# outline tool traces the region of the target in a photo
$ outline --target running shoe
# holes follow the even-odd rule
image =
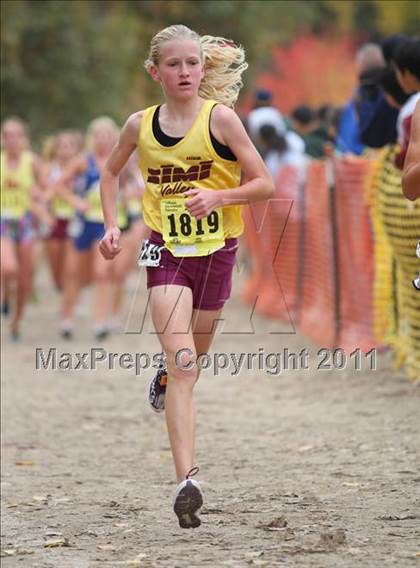
[[[60,323],[60,334],[63,339],[68,340],[74,339],[73,338],[73,323],[69,320],[62,320]]]
[[[163,411],[165,406],[165,399],[167,379],[167,369],[162,369],[157,372],[155,377],[151,381],[149,389],[149,402],[151,406],[154,411],[159,413]]]
[[[178,518],[179,524],[181,528],[198,528],[201,524],[201,520],[197,515],[203,504],[203,494],[201,490],[199,482],[198,482],[190,478],[200,471],[198,467],[193,467],[188,473],[185,480],[179,484],[176,490],[174,505],[174,511]]]
[[[1,304],[1,314],[7,316],[9,315],[10,311],[10,307],[9,302],[5,300]]]
[[[14,342],[19,342],[21,338],[20,331],[17,329],[12,329],[10,332],[10,337],[13,343]]]
[[[96,324],[94,328],[94,336],[97,341],[102,341],[108,338],[110,334],[110,330],[108,326],[104,324]]]

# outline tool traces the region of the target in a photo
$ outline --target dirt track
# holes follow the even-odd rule
[[[70,344],[57,339],[56,300],[43,272],[38,279],[39,303],[29,306],[21,344],[11,344],[3,328],[2,419],[3,434],[2,485],[2,567],[44,568],[185,567],[255,566],[308,568],[401,567],[419,566],[420,554],[419,388],[392,369],[389,355],[379,355],[378,370],[317,372],[316,349],[299,336],[269,334],[279,326],[254,317],[256,334],[218,334],[213,351],[244,352],[278,352],[286,347],[294,353],[305,347],[311,355],[308,370],[293,370],[272,378],[263,371],[247,371],[233,378],[227,370],[217,378],[204,372],[197,387],[198,427],[197,459],[206,499],[201,528],[190,532],[178,528],[172,509],[174,477],[163,417],[150,412],[145,398],[151,371],[136,378],[132,371],[35,371],[35,348],[55,346],[61,351],[81,352],[91,347],[87,291],[78,323],[78,338]],[[157,340],[146,331],[140,335],[122,333],[103,344],[105,349],[117,352],[159,352]],[[225,315],[229,331],[247,329],[247,312],[235,297]],[[141,314],[144,293],[138,295],[135,313]]]

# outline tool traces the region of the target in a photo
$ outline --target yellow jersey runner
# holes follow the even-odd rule
[[[1,215],[2,219],[19,220],[31,209],[31,189],[35,182],[33,173],[32,164],[33,159],[31,152],[25,151],[21,156],[18,168],[14,171],[8,167],[5,153],[1,151]]]
[[[213,211],[205,218],[198,220],[189,214],[185,206],[185,192],[193,188],[216,190],[238,187],[240,183],[240,167],[237,161],[227,160],[217,154],[211,141],[209,128],[211,111],[217,103],[213,101],[205,101],[197,115],[193,125],[184,137],[173,146],[163,146],[153,134],[153,121],[158,106],[150,107],[144,111],[141,122],[139,142],[140,160],[140,167],[145,183],[145,191],[142,199],[144,220],[147,226],[162,235],[167,249],[175,256],[206,256],[224,247],[225,239],[239,236],[243,230],[243,223],[240,204],[220,208]]]

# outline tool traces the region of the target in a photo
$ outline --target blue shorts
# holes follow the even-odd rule
[[[80,218],[76,218],[72,220],[72,226],[70,230],[73,237],[73,242],[76,249],[80,252],[86,251],[90,249],[95,241],[100,241],[105,233],[104,224],[100,222],[96,222],[86,221]]]

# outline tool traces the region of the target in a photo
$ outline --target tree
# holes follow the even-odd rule
[[[16,0],[3,2],[1,6],[3,27],[1,40],[2,66],[1,84],[2,96],[2,118],[7,115],[16,114],[27,120],[34,131],[40,134],[61,128],[72,127],[84,128],[89,120],[100,114],[109,114],[119,121],[125,116],[127,93],[131,87],[133,74],[138,62],[138,39],[142,23],[138,20],[127,18],[125,8],[117,3],[110,3],[109,9],[101,10],[101,3],[77,1],[73,2],[63,2],[55,0],[31,2]]]
[[[299,104],[305,103],[314,106],[320,106],[324,104],[333,104],[340,105],[348,98],[355,84],[356,77],[352,54],[353,45],[349,38],[322,38],[312,35],[300,36],[287,46],[272,48],[272,69],[260,74],[255,78],[258,86],[268,88],[274,94],[274,102],[283,112],[288,113]]]
[[[273,47],[285,48],[297,36],[312,34],[321,37],[335,38],[345,36],[364,26],[368,34],[387,33],[415,29],[418,3],[407,0],[395,1],[303,0],[286,1],[282,0],[175,0],[35,0],[3,0],[1,4],[1,88],[2,94],[1,117],[18,114],[29,122],[36,137],[64,127],[84,128],[91,119],[101,114],[111,115],[120,125],[128,114],[157,100],[161,95],[158,86],[149,79],[142,68],[151,38],[157,31],[170,24],[183,23],[202,33],[224,36],[244,45],[250,66],[245,76],[246,87],[252,85],[256,76],[269,66],[269,57]],[[326,56],[325,64],[332,61],[333,55],[320,49],[316,52],[301,53],[299,64],[312,82],[323,84],[323,78],[315,77],[315,73],[322,72],[323,64],[315,58]],[[301,90],[303,78],[292,74],[282,87],[294,89],[290,81],[297,81]],[[288,63],[282,60],[281,73],[287,73]],[[345,78],[337,76],[336,85],[341,85]]]

